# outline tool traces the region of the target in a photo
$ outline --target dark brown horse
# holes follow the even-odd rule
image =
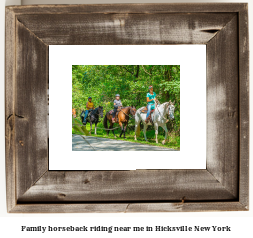
[[[136,108],[134,106],[124,107],[120,108],[117,116],[116,121],[117,122],[114,122],[119,124],[121,128],[121,131],[120,138],[124,132],[124,137],[125,139],[125,134],[127,127],[129,119],[129,113],[133,118],[136,112]],[[107,134],[108,136],[111,129],[113,133],[115,138],[116,138],[113,128],[112,116],[113,115],[108,112],[107,112],[104,118],[103,124],[104,124],[105,129],[108,129],[107,132]],[[110,124],[109,129],[108,128],[107,122],[108,120]],[[124,127],[123,125],[124,123]]]

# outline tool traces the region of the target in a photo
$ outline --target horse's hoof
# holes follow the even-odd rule
[[[162,142],[163,146],[166,142],[164,139]]]

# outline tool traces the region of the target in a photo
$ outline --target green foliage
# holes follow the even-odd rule
[[[158,100],[162,103],[169,101],[175,101],[175,121],[172,123],[168,123],[168,128],[170,132],[180,136],[180,66],[178,65],[99,65],[72,65],[72,106],[77,110],[77,117],[79,117],[82,110],[86,108],[86,104],[90,95],[96,107],[100,105],[104,107],[104,113],[112,109],[113,109],[113,102],[117,93],[120,94],[123,106],[129,106],[134,105],[137,109],[146,105],[146,95],[148,91],[148,86],[153,84],[154,91],[157,95]]]

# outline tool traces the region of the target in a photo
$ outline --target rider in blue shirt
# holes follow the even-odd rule
[[[149,115],[150,117],[150,111],[154,109],[155,109],[156,94],[157,93],[153,92],[153,86],[149,86],[149,94],[148,92],[146,96],[147,100],[147,104],[148,102],[147,109],[148,109],[145,122],[147,123],[148,122],[150,118]]]

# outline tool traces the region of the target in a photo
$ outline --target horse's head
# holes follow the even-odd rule
[[[98,113],[101,118],[103,118],[103,108],[104,107],[100,106],[98,108]]]
[[[174,120],[174,115],[175,105],[174,107],[175,101],[172,103],[170,100],[166,107],[166,111],[168,112],[165,112],[169,115],[169,119],[172,120]]]
[[[130,114],[133,116],[135,116],[136,112],[136,110],[135,106],[132,105],[130,108]]]

